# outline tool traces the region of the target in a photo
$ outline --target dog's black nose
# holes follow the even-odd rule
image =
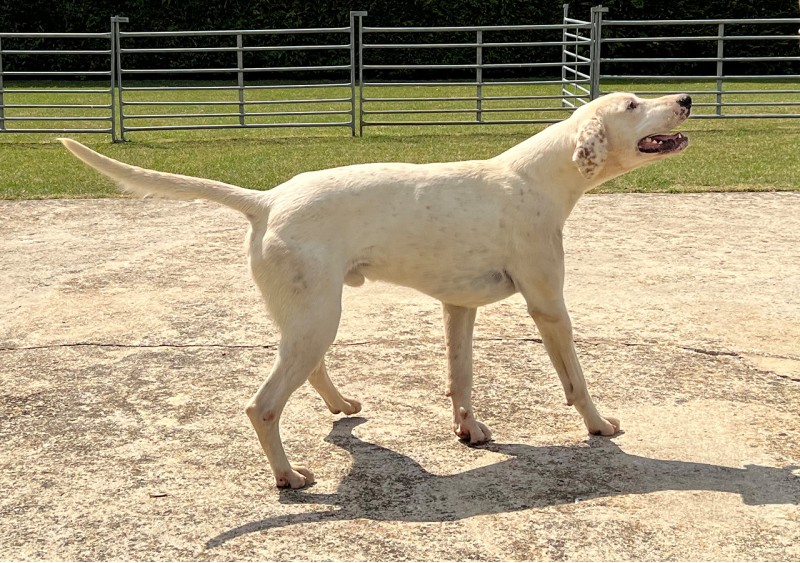
[[[682,95],[677,101],[678,104],[682,107],[686,108],[690,108],[692,104],[692,100],[690,96],[688,95]]]

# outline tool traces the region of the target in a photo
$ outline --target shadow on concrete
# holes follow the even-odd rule
[[[337,420],[326,440],[348,451],[353,457],[352,467],[335,494],[316,494],[311,490],[281,490],[280,502],[284,504],[312,504],[335,505],[334,509],[317,512],[275,516],[237,526],[209,540],[205,547],[212,548],[243,535],[295,524],[363,518],[384,521],[434,522],[455,521],[478,515],[503,513],[578,502],[593,498],[676,490],[711,491],[739,494],[747,505],[800,504],[800,478],[792,472],[795,467],[779,468],[751,465],[738,468],[699,463],[654,459],[627,454],[607,438],[591,437],[582,445],[537,447],[521,444],[488,443],[481,448],[509,456],[507,460],[453,475],[433,475],[408,457],[383,447],[360,440],[351,433],[354,427],[365,422],[364,418],[356,417]]]

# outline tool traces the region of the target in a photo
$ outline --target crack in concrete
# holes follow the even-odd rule
[[[30,346],[10,347],[0,347],[0,352],[9,352],[39,350],[78,347],[118,348],[139,349],[173,348],[178,349],[203,348],[240,349],[268,349],[272,350],[277,349],[278,344],[232,344],[210,343],[187,344],[171,343],[145,344],[128,344],[108,342],[71,342],[66,343],[48,344]],[[373,344],[378,342],[372,341],[360,341],[354,342],[333,343],[333,346],[352,346]]]
[[[686,346],[678,346],[685,350],[693,352],[707,355],[712,356],[720,356],[741,357],[741,354],[737,352],[722,351],[714,350],[710,350],[701,348]]]
[[[129,344],[115,343],[93,342],[74,342],[68,343],[48,344],[31,346],[11,347],[0,347],[0,351],[21,351],[40,350],[75,347],[93,347],[150,349],[161,348],[210,348],[257,349],[261,348],[268,349],[275,349],[277,344],[253,345],[221,344],[213,343],[191,344],[159,343],[161,344]]]
[[[758,370],[764,373],[765,373],[773,375],[779,378],[798,383],[800,383],[800,377],[793,377],[788,375],[782,374],[772,371],[768,371]]]
[[[276,349],[279,344],[233,344],[211,343],[184,344],[180,343],[130,344],[107,342],[88,342],[84,341],[26,346],[12,346],[0,347],[0,351],[22,351],[52,349],[64,347],[99,347],[122,348],[212,348],[248,349]],[[657,346],[658,343],[618,341],[607,339],[574,339],[575,343],[597,346],[605,344],[633,347],[644,346]],[[505,341],[543,343],[542,338],[530,337],[476,337],[472,340],[479,342],[501,342]],[[711,356],[722,356],[741,357],[740,352],[719,351],[687,346],[677,345],[680,349]],[[373,340],[346,342],[335,342],[331,346],[354,346],[391,343],[401,341],[392,339],[379,339]],[[785,359],[793,359],[788,357],[759,354],[768,357],[777,357]]]
[[[68,342],[62,343],[36,345],[32,346],[12,346],[0,347],[0,352],[7,351],[23,351],[53,349],[65,347],[98,347],[121,348],[177,348],[219,348],[242,349],[276,349],[279,344],[233,344],[211,343],[184,344],[180,343],[129,344],[109,342]],[[644,346],[656,346],[657,343],[617,341],[606,339],[589,340],[585,339],[574,339],[575,343],[597,346],[604,344],[619,345],[631,347]],[[501,342],[505,341],[543,343],[542,338],[530,337],[476,337],[472,340],[479,342]],[[677,347],[685,350],[712,356],[725,356],[740,357],[741,353],[735,352],[719,351],[678,345]],[[365,341],[343,342],[336,342],[331,346],[353,346],[399,342],[393,339],[378,339]]]
[[[0,347],[0,352],[12,352],[66,348],[94,347],[105,348],[150,349],[166,348],[183,349],[215,348],[224,349],[255,349],[276,350],[279,344],[232,344],[210,343],[188,344],[169,343],[149,344],[130,344],[99,342],[73,342],[67,343],[50,344],[16,347]],[[738,352],[712,350],[691,346],[677,345],[676,348],[713,357],[730,357],[743,359],[743,354]],[[617,341],[606,339],[589,340],[575,339],[575,343],[586,344],[597,346],[604,344],[617,345],[632,347],[641,346],[657,346],[658,343]],[[490,342],[501,342],[505,341],[543,343],[542,338],[530,337],[476,337],[473,341]],[[345,342],[335,342],[331,347],[346,347],[398,342],[397,340],[382,339],[376,340]],[[800,383],[800,378],[767,370],[763,370],[755,368],[758,372],[771,375],[791,382]],[[748,352],[746,354],[784,359],[797,360],[787,356]]]

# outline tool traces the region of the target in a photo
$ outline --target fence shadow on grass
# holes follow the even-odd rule
[[[537,447],[521,444],[489,443],[481,448],[510,457],[504,461],[452,475],[433,475],[407,456],[357,438],[351,433],[354,427],[366,421],[357,417],[337,420],[326,440],[347,451],[354,457],[351,469],[334,494],[316,494],[312,490],[281,490],[280,502],[284,504],[324,504],[337,506],[333,510],[276,516],[243,524],[220,534],[206,542],[206,548],[213,548],[243,535],[295,524],[363,518],[380,521],[431,522],[455,521],[478,515],[505,513],[577,502],[593,498],[646,493],[670,490],[727,492],[738,494],[746,505],[800,504],[800,478],[793,473],[794,467],[779,468],[751,465],[739,468],[700,463],[655,459],[627,454],[609,439],[592,437],[583,445]]]

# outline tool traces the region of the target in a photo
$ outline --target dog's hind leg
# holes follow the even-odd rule
[[[472,366],[472,338],[477,309],[443,304],[443,313],[448,362],[448,381],[446,395],[451,397],[453,408],[453,428],[456,435],[461,439],[477,444],[488,441],[491,437],[491,433],[487,426],[476,420],[471,403],[473,371]]]
[[[311,266],[303,269],[305,279],[303,289],[288,300],[286,290],[279,287],[272,291],[264,287],[264,278],[257,278],[281,333],[277,356],[269,376],[247,405],[246,412],[255,430],[275,476],[277,487],[301,488],[314,482],[313,473],[306,468],[290,465],[282,445],[279,430],[279,420],[289,396],[305,382],[322,361],[325,353],[335,338],[341,314],[341,284],[322,276]],[[275,270],[271,279],[279,282],[283,272]],[[287,279],[296,279],[299,275],[296,271],[289,270]],[[297,259],[294,266],[300,266],[303,259]],[[279,302],[274,301],[276,295],[283,299]]]
[[[314,370],[309,378],[309,382],[320,395],[328,408],[334,414],[344,413],[346,415],[350,415],[358,413],[361,409],[361,405],[359,401],[342,396],[328,376],[324,358]]]
[[[290,465],[282,444],[279,431],[279,419],[290,395],[304,383],[321,358],[329,344],[328,340],[308,334],[304,337],[298,337],[286,330],[280,345],[278,354],[269,377],[259,389],[247,405],[246,412],[255,430],[272,469],[278,487],[298,488],[314,483],[313,473],[306,468]]]

